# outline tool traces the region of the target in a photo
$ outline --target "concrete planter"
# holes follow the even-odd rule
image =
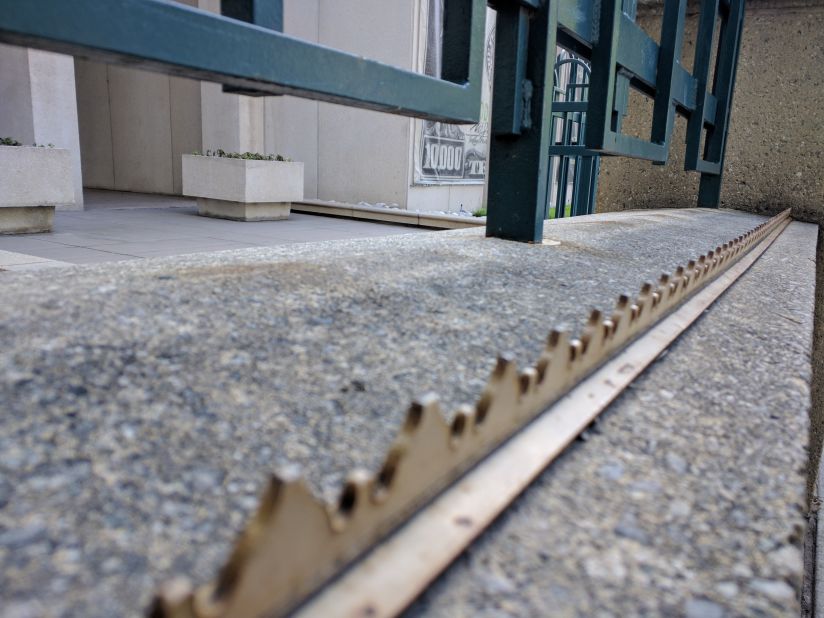
[[[241,221],[257,221],[286,219],[290,213],[291,202],[303,199],[303,162],[291,162],[250,160],[194,155],[183,155],[182,162],[183,195],[198,197],[198,210],[201,215]]]
[[[0,146],[0,234],[51,232],[55,206],[74,203],[74,189],[70,151],[65,149],[20,146]]]

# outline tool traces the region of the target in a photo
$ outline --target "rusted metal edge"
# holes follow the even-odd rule
[[[305,615],[330,615],[324,608],[334,608],[334,615],[345,615],[336,591],[355,603],[352,612],[367,611],[367,615],[391,615],[401,609],[465,547],[535,475],[621,391],[597,393],[585,389],[606,386],[603,370],[611,371],[609,381],[622,372],[633,378],[646,366],[640,359],[628,364],[609,359],[707,283],[716,281],[683,308],[700,306],[699,299],[711,298],[704,308],[742,273],[770,243],[765,243],[731,271],[731,267],[766,237],[775,238],[790,220],[788,209],[744,234],[660,277],[658,284],[645,283],[636,299],[621,295],[611,316],[593,310],[580,338],[571,341],[565,332],[552,331],[537,365],[519,371],[513,360],[500,357],[478,403],[460,408],[449,425],[434,395],[412,403],[404,424],[377,474],[357,469],[349,475],[336,505],[321,502],[298,477],[273,476],[263,495],[259,509],[243,530],[229,559],[214,583],[195,589],[185,580],[174,580],[161,588],[150,611],[157,618],[241,618],[283,614],[293,609],[318,588],[408,519],[401,531],[362,560],[368,567],[351,568],[335,585],[303,607]],[[430,507],[411,518],[417,510],[555,402],[556,406],[533,426],[544,428],[543,451],[529,455],[547,460],[537,469],[497,497],[484,488],[484,498],[498,504],[476,523],[459,519],[469,532],[450,544],[426,527],[435,525]],[[417,532],[415,564],[431,566],[415,578],[415,584],[402,587],[376,575],[390,576],[392,569],[371,561],[397,543],[398,535],[413,526]],[[638,344],[660,340],[650,361],[702,312],[693,308],[694,316],[679,310],[624,351],[638,353]],[[339,587],[358,571],[379,584],[381,598]],[[581,412],[579,403],[570,407],[568,402],[583,391],[604,402],[596,411]],[[486,462],[456,484],[457,489],[487,466]],[[454,532],[456,519],[447,517],[439,522]],[[500,448],[499,454],[509,452],[522,435]],[[444,545],[438,561],[425,553]],[[432,507],[449,496],[460,495],[451,490],[432,502]],[[402,578],[412,578],[405,558]],[[566,431],[555,424],[563,415]],[[558,412],[567,406],[569,418]],[[334,605],[322,605],[335,597]]]

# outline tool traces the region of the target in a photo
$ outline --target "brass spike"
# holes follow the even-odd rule
[[[178,577],[162,584],[148,612],[148,618],[196,618],[193,602],[193,588],[189,579]]]
[[[696,287],[714,275],[789,217],[789,209],[703,257],[677,268],[674,275],[661,275],[658,289],[646,282],[635,302],[621,294],[611,317],[605,319],[599,311],[591,311],[580,340],[570,341],[566,332],[552,331],[536,366],[519,372],[513,360],[500,356],[485,388],[476,405],[459,407],[451,423],[447,423],[436,396],[430,395],[413,402],[380,470],[375,475],[359,469],[348,476],[336,505],[327,505],[313,496],[294,469],[272,477],[262,496],[260,506],[245,527],[216,582],[193,591],[187,582],[173,581],[161,587],[151,609],[153,618],[247,618],[286,612],[329,577],[404,520],[407,516],[498,444],[564,394],[576,381],[681,301]]]

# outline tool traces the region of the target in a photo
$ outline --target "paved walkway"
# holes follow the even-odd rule
[[[1,289],[12,300],[0,307],[0,493],[0,605],[11,615],[140,616],[158,584],[183,573],[201,584],[214,577],[273,469],[299,464],[314,492],[334,500],[348,470],[377,469],[414,395],[438,392],[447,412],[480,396],[497,352],[509,350],[522,366],[537,359],[549,328],[564,326],[577,333],[590,307],[609,310],[618,296],[753,227],[763,218],[737,212],[693,209],[599,215],[546,223],[543,246],[486,239],[480,229],[222,252],[41,273],[4,273]],[[560,459],[497,525],[409,613],[413,616],[739,616],[798,616],[794,592],[801,564],[797,545],[802,513],[816,230],[795,222],[744,278],[608,411],[591,438]]]
[[[175,197],[93,190],[85,192],[86,210],[79,212],[57,211],[53,233],[10,236],[0,236],[0,270],[38,270],[46,267],[118,261],[235,249],[275,246],[302,242],[376,237],[425,232],[414,227],[294,213],[285,221],[258,222],[250,223],[198,217],[194,199]]]

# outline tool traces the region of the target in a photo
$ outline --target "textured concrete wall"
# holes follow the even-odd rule
[[[723,206],[769,213],[792,205],[795,214],[820,221],[824,210],[824,78],[824,1],[816,0],[804,8],[787,2],[772,2],[773,8],[762,8],[750,2],[748,6],[728,142],[722,200]],[[667,166],[654,166],[647,162],[622,158],[604,159],[596,206],[600,212],[631,208],[695,206],[699,175],[683,170],[685,120],[678,119]],[[626,132],[649,136],[651,104],[645,97],[637,96],[632,99],[633,107],[625,122]],[[683,64],[691,68],[697,16],[690,15],[688,22]],[[639,17],[639,24],[657,39],[660,17],[648,13]]]
[[[824,0],[757,0],[748,4],[727,149],[721,206],[769,214],[791,206],[795,218],[824,224],[824,26]],[[685,120],[677,119],[668,166],[654,166],[647,162],[622,158],[604,158],[597,199],[597,210],[604,211],[639,208],[690,207],[696,203],[699,174],[683,171]],[[812,493],[824,440],[824,235],[820,231],[817,260],[816,314],[813,353],[812,409],[810,423],[808,492]],[[647,98],[633,94],[629,116],[625,119],[625,132],[648,138],[652,106]],[[659,2],[650,0],[637,21],[657,41],[660,27]],[[697,18],[692,10],[688,20],[682,64],[691,69]]]

